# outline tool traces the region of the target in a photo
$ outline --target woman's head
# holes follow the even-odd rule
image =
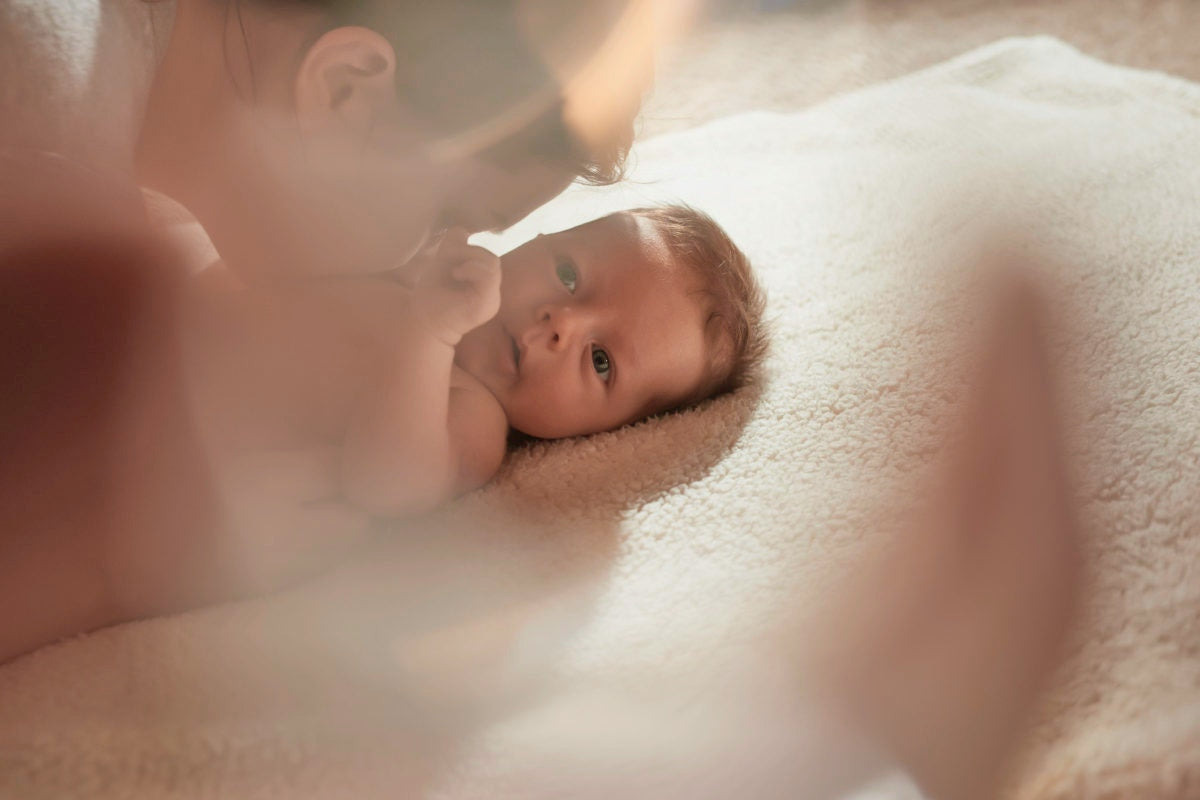
[[[617,178],[632,136],[633,105],[601,137],[580,135],[564,117],[563,83],[573,66],[561,54],[577,55],[600,47],[629,0],[593,0],[570,4],[575,16],[563,16],[549,0],[399,0],[179,0],[175,25],[150,101],[138,157],[142,180],[187,204],[207,227],[222,254],[240,269],[298,272],[375,271],[401,265],[437,229],[455,224],[477,231],[507,226],[562,190],[575,177],[606,183]]]

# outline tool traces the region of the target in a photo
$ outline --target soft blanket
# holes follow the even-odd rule
[[[1012,786],[1015,797],[1195,797],[1200,790],[1200,340],[1200,88],[1173,78],[1102,65],[1051,39],[1006,40],[921,73],[792,115],[749,114],[641,144],[632,182],[609,190],[577,188],[505,237],[514,241],[628,205],[684,200],[713,214],[753,258],[770,292],[775,342],[763,387],[612,434],[521,449],[492,485],[419,524],[410,525],[325,579],[280,596],[119,627],[53,646],[0,669],[0,795],[24,797],[442,797],[719,797],[816,796],[851,785],[846,779],[802,793],[806,771],[852,749],[792,699],[802,679],[757,650],[765,634],[808,603],[827,574],[870,545],[879,503],[934,453],[963,394],[954,374],[954,299],[945,297],[946,243],[960,221],[980,210],[1013,211],[1055,254],[1062,363],[1086,391],[1069,395],[1065,423],[1090,575],[1081,623]]]

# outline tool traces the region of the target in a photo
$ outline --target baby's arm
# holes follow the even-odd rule
[[[465,233],[453,231],[444,238],[436,261],[411,291],[409,312],[395,320],[380,377],[366,393],[348,428],[343,465],[343,487],[347,500],[375,514],[392,516],[426,511],[487,480],[503,459],[508,424],[498,404],[487,391],[462,378],[452,381],[454,351],[462,335],[495,315],[499,302],[499,259],[484,249],[467,245]]]

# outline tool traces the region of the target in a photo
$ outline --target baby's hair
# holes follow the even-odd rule
[[[676,408],[692,406],[706,399],[736,390],[755,380],[768,348],[768,339],[763,318],[767,299],[748,259],[727,234],[709,215],[689,206],[680,204],[630,209],[624,213],[651,223],[661,237],[673,263],[688,270],[702,282],[699,291],[705,313],[705,334],[709,355],[708,372],[700,386],[677,404]]]

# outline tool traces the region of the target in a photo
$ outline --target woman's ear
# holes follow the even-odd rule
[[[395,51],[386,38],[371,29],[355,26],[344,26],[327,31],[309,47],[296,74],[294,90],[297,117],[302,129],[308,131],[333,128],[365,133],[378,123],[380,117],[389,115],[397,107],[396,64]]]

